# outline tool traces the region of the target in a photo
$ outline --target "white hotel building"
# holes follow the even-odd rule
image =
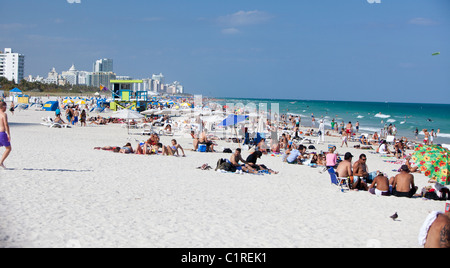
[[[15,81],[15,83],[19,83],[24,77],[24,60],[25,56],[21,54],[17,53],[13,53],[12,48],[5,48],[4,52],[0,51],[0,76],[6,78],[10,81]]]

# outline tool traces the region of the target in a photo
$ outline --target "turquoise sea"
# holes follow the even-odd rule
[[[369,102],[335,101],[295,100],[267,99],[251,99],[229,98],[223,98],[216,102],[223,104],[231,103],[236,105],[240,103],[246,105],[252,103],[259,107],[259,103],[266,103],[269,111],[274,103],[274,110],[278,105],[280,113],[290,113],[300,115],[302,119],[302,126],[311,126],[311,116],[313,113],[316,119],[324,118],[328,129],[333,118],[340,124],[343,120],[346,124],[350,121],[354,124],[359,120],[361,133],[373,133],[377,130],[378,134],[385,124],[393,124],[398,130],[397,136],[405,136],[414,140],[414,129],[419,128],[419,140],[423,140],[423,136],[422,129],[435,130],[435,132],[440,128],[440,132],[435,140],[434,144],[443,143],[450,144],[450,104],[429,104],[413,103]]]

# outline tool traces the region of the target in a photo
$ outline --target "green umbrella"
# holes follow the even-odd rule
[[[449,172],[450,168],[450,164],[449,159],[450,151],[438,145],[421,145],[416,146],[413,154],[412,159],[420,168],[420,170],[427,176],[435,180],[439,183],[443,185],[450,185],[450,176]]]

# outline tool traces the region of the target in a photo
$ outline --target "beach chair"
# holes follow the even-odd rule
[[[328,169],[328,173],[330,174],[331,184],[333,184],[341,188],[341,191],[344,192],[344,187],[348,190],[350,190],[350,183],[348,179],[346,178],[338,178],[333,167],[332,169],[332,167]]]
[[[386,137],[386,142],[389,144],[393,144],[395,140],[395,136],[389,135]]]
[[[144,124],[143,129],[141,135],[151,135],[154,131],[153,132],[153,128],[152,124]]]
[[[41,118],[43,119],[43,123],[40,124],[46,126],[48,127],[51,128],[72,128],[67,124],[63,124],[57,123],[52,120],[52,118],[48,117],[46,118]]]

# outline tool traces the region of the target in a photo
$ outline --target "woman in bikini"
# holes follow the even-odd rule
[[[172,146],[163,146],[163,155],[175,155],[175,152],[178,157],[179,155],[179,151],[178,151],[180,148],[183,154],[182,156],[185,157],[185,154],[183,148],[179,145],[175,139],[172,139]]]

